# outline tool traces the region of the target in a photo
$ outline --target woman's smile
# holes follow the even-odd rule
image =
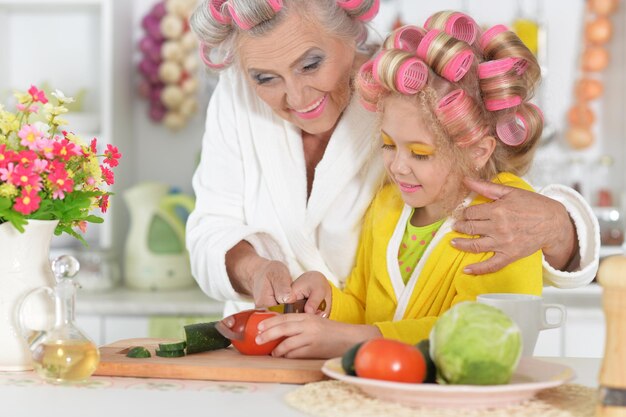
[[[325,108],[328,101],[328,94],[326,94],[310,105],[303,109],[290,109],[291,112],[297,116],[303,119],[311,119],[319,117],[323,112]]]

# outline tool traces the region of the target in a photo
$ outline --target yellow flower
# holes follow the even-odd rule
[[[2,110],[0,113],[0,132],[5,135],[8,135],[9,132],[18,130],[20,126],[17,117],[12,113]]]
[[[62,105],[54,106],[49,102],[44,105],[44,110],[46,114],[56,116],[63,114],[68,112],[67,108],[66,108]]]
[[[102,173],[100,168],[98,159],[91,155],[83,165],[83,169],[87,176],[93,178],[95,182],[95,184],[99,184],[102,180]]]
[[[13,184],[7,183],[2,183],[4,184],[0,184],[0,197],[11,198],[12,198],[18,195],[18,189]]]
[[[78,136],[71,132],[68,132],[67,136],[66,137],[69,141],[77,145],[82,148],[86,147],[87,146],[82,139]],[[57,121],[60,119],[56,119]]]
[[[20,104],[23,104],[32,101],[32,97],[30,94],[23,92],[14,92],[14,95]]]

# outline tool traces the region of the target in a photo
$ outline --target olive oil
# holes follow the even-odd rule
[[[82,381],[88,378],[96,369],[99,363],[100,355],[96,345],[87,340],[60,340],[58,341],[47,341],[39,345],[33,353],[33,361],[36,372],[45,379],[52,382],[69,382]]]

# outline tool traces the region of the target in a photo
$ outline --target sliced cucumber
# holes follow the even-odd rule
[[[155,352],[157,356],[162,357],[166,357],[170,358],[186,356],[184,350],[179,350],[165,351],[157,349],[156,348]]]
[[[215,328],[216,322],[211,322],[207,323],[198,323],[184,326],[187,344],[186,351],[187,354],[191,354],[220,349],[228,347],[231,343],[229,339],[221,335]]]
[[[164,351],[180,351],[185,349],[187,345],[185,341],[180,341],[182,342],[166,343],[159,343],[159,350]]]
[[[132,348],[128,351],[126,355],[127,357],[136,358],[150,358],[151,354],[145,347],[141,346],[137,346]]]

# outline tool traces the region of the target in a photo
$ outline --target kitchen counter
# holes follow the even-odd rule
[[[80,315],[137,316],[156,315],[222,315],[223,302],[209,298],[196,286],[187,289],[166,291],[145,291],[135,290],[122,286],[120,286],[105,292],[91,292],[82,290],[78,293],[76,301],[76,312]],[[599,307],[602,290],[600,286],[594,283],[580,288],[563,290],[552,287],[544,287],[543,296],[546,302],[556,302],[579,307]]]
[[[187,289],[174,290],[148,291],[134,290],[123,286],[119,286],[105,292],[99,292],[79,291],[76,300],[76,314],[81,315],[126,316],[174,315],[178,316],[187,315],[191,316],[198,315],[221,315],[223,310],[223,303],[212,299],[206,296],[196,285]]]
[[[258,383],[247,383],[108,377],[93,377],[85,385],[54,385],[45,383],[32,372],[17,373],[0,373],[0,402],[3,416],[12,417],[58,416],[63,417],[112,417],[133,416],[162,417],[187,416],[240,417],[263,416],[302,417],[306,415],[291,408],[283,400],[284,395],[298,387],[297,385]],[[597,386],[597,375],[602,360],[594,358],[541,358],[546,360],[567,365],[574,369],[577,377],[572,382],[593,387]]]

